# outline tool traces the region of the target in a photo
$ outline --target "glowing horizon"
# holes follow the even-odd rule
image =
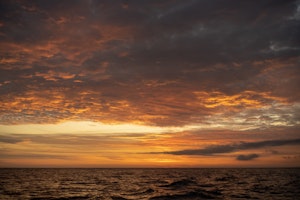
[[[191,130],[196,128],[196,126],[171,127],[160,127],[150,126],[135,124],[124,123],[110,124],[106,124],[98,122],[88,121],[64,121],[64,122],[53,124],[29,124],[7,125],[0,125],[0,128],[3,132],[13,134],[11,133],[20,134],[58,134],[62,133],[67,134],[72,134],[76,133],[77,134],[81,133],[92,134],[104,134],[125,133],[123,134],[130,133],[166,133],[177,132],[185,130]]]

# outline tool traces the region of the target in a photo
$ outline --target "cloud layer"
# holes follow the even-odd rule
[[[1,53],[0,84],[0,120],[2,124],[35,123],[52,123],[64,120],[92,120],[111,123],[131,122],[163,126],[176,126],[195,123],[209,123],[208,115],[221,119],[229,118],[245,111],[244,117],[250,119],[261,118],[265,125],[279,124],[294,125],[299,121],[298,112],[289,112],[290,108],[299,110],[299,94],[298,90],[299,80],[299,3],[295,1],[270,1],[266,0],[258,2],[248,1],[241,2],[220,0],[210,1],[118,1],[75,1],[71,4],[67,1],[18,1],[1,2],[0,33]],[[264,117],[262,110],[273,113]]]
[[[167,152],[157,152],[160,153],[170,154],[177,155],[197,155],[208,156],[218,154],[230,153],[233,152],[245,150],[249,150],[261,148],[266,147],[280,146],[287,145],[300,145],[300,139],[294,139],[290,140],[272,140],[268,141],[250,142],[246,142],[236,143],[224,145],[212,145],[205,148],[199,149],[191,149],[175,151]],[[242,155],[241,157],[239,156],[236,158],[239,160],[246,159],[244,160],[251,159],[252,159],[253,155],[246,155],[248,156]]]

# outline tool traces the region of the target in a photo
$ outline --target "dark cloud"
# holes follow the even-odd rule
[[[228,112],[239,112],[247,108],[257,106],[256,112],[261,112],[262,107],[274,105],[273,111],[282,107],[280,104],[289,102],[291,106],[299,101],[299,55],[300,51],[298,1],[230,1],[221,0],[207,1],[92,1],[33,1],[1,1],[0,28],[0,98],[2,104],[0,118],[3,124],[53,122],[68,119],[83,119],[114,122],[140,122],[152,125],[169,126],[178,126],[195,123],[205,122],[205,117],[228,110]],[[213,99],[216,93],[221,100],[233,97],[234,105],[229,101],[220,103],[215,107],[204,103],[209,98]],[[296,120],[293,114],[285,117],[293,126]],[[194,94],[201,91],[205,98]],[[249,99],[257,104],[246,103]]]
[[[60,160],[70,159],[70,156],[61,155],[49,154],[44,154],[30,153],[24,154],[20,153],[16,154],[6,153],[2,153],[1,155],[0,153],[0,158],[3,159],[62,159]]]
[[[268,141],[252,142],[244,142],[225,145],[217,145],[209,146],[205,148],[201,149],[197,149],[183,150],[167,152],[157,152],[158,153],[170,154],[177,155],[202,155],[206,156],[218,154],[229,153],[243,150],[256,149],[266,147],[280,146],[287,145],[300,145],[300,139],[295,139],[291,140],[272,140]]]
[[[16,144],[23,141],[23,140],[17,137],[15,137],[10,135],[4,136],[6,135],[0,135],[0,142],[5,143]]]
[[[245,155],[238,155],[236,158],[237,160],[242,161],[247,161],[252,160],[259,157],[259,155],[257,154],[249,154]]]

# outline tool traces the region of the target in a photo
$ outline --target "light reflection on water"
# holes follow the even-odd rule
[[[0,199],[102,199],[106,200],[143,199],[157,200],[168,199],[281,199],[297,199],[300,195],[300,169],[0,169]]]

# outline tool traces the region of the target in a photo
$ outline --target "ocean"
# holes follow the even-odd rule
[[[264,199],[262,200],[273,199],[284,200],[289,199],[293,200],[300,199],[300,168],[256,169],[204,169],[200,168],[194,169],[29,169],[0,169],[0,199],[47,199],[52,200],[79,199],[128,200],[161,200],[172,199],[176,200],[226,199]]]

